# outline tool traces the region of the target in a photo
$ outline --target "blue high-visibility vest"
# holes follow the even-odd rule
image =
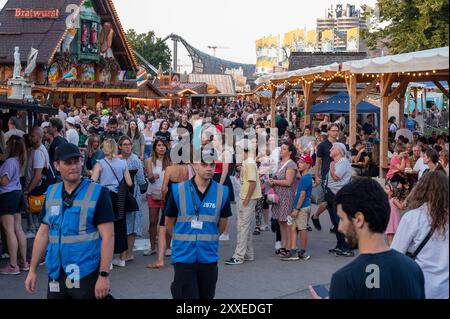
[[[218,224],[220,217],[220,213],[225,205],[228,198],[228,188],[213,181],[202,203],[191,181],[187,181],[182,183],[172,185],[173,197],[178,209],[178,217],[173,229],[172,248],[172,263],[200,263],[205,264],[218,262],[219,257],[219,231]],[[195,219],[203,223],[202,229],[194,229],[191,224]],[[197,211],[196,213],[193,198],[196,202]]]
[[[73,274],[74,270],[79,273],[79,280],[97,270],[100,264],[101,246],[101,239],[97,228],[93,223],[95,208],[101,192],[102,186],[85,179],[81,183],[76,191],[72,207],[63,210],[63,183],[59,183],[52,185],[48,188],[46,202],[46,214],[43,222],[50,226],[49,239],[49,243],[46,256],[46,264],[49,276],[52,280],[58,280],[60,276],[60,270],[63,269],[67,275]]]

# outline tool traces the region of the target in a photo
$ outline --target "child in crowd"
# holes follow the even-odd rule
[[[404,199],[400,190],[395,188],[389,183],[385,186],[385,190],[388,195],[391,209],[389,222],[385,233],[387,237],[387,242],[390,247],[397,229],[401,218],[399,210],[405,209],[405,203]]]
[[[312,158],[308,155],[304,155],[299,158],[298,166],[301,177],[300,181],[298,185],[292,212],[288,217],[288,221],[290,236],[290,249],[286,256],[281,257],[281,260],[286,261],[292,261],[301,259],[306,261],[312,258],[306,253],[308,230],[308,221],[310,217],[311,207],[311,198],[313,182],[311,174],[309,172],[313,163]],[[297,231],[300,231],[300,250],[297,252]]]

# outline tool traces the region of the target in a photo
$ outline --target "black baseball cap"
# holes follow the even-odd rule
[[[55,153],[55,161],[65,161],[69,159],[76,158],[80,158],[81,154],[78,147],[73,144],[69,143],[64,143],[57,147]]]

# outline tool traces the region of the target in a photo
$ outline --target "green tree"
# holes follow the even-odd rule
[[[376,10],[366,6],[363,8],[368,19],[375,22],[371,29],[363,31],[362,34],[369,49],[374,50],[377,48],[384,46],[389,49],[390,53],[394,54],[410,52],[440,47],[449,46],[449,0],[378,0]]]
[[[161,38],[156,37],[154,32],[152,31],[145,33],[138,34],[134,29],[129,29],[126,34],[131,47],[146,59],[150,63],[157,68],[161,62],[163,71],[169,69],[171,64],[171,52],[168,46],[163,42]]]

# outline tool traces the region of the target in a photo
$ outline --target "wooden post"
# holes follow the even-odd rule
[[[311,121],[311,114],[310,116],[311,108],[313,103],[312,90],[312,83],[308,83],[304,81],[303,80],[302,84],[304,95],[305,102],[304,103],[304,110],[305,114],[304,119],[302,130],[304,130],[306,125],[308,125]]]
[[[276,106],[276,94],[277,88],[274,86],[272,86],[271,89],[271,127],[274,128],[275,128]]]
[[[356,107],[358,102],[357,97],[356,85],[357,81],[356,76],[351,76],[345,80],[349,97],[349,116],[350,126],[349,131],[350,143],[350,147],[356,143],[357,129],[357,111]]]
[[[399,122],[405,121],[404,120],[404,111],[405,99],[404,95],[405,94],[401,95],[397,98],[397,102],[399,103],[399,111],[398,116]]]
[[[391,88],[391,83],[389,80],[389,75],[381,75],[380,81],[381,87],[381,98],[380,131],[380,177],[385,177],[385,171],[383,170],[388,168],[388,132],[389,128],[388,124],[389,108],[390,101],[389,100],[389,95]]]

